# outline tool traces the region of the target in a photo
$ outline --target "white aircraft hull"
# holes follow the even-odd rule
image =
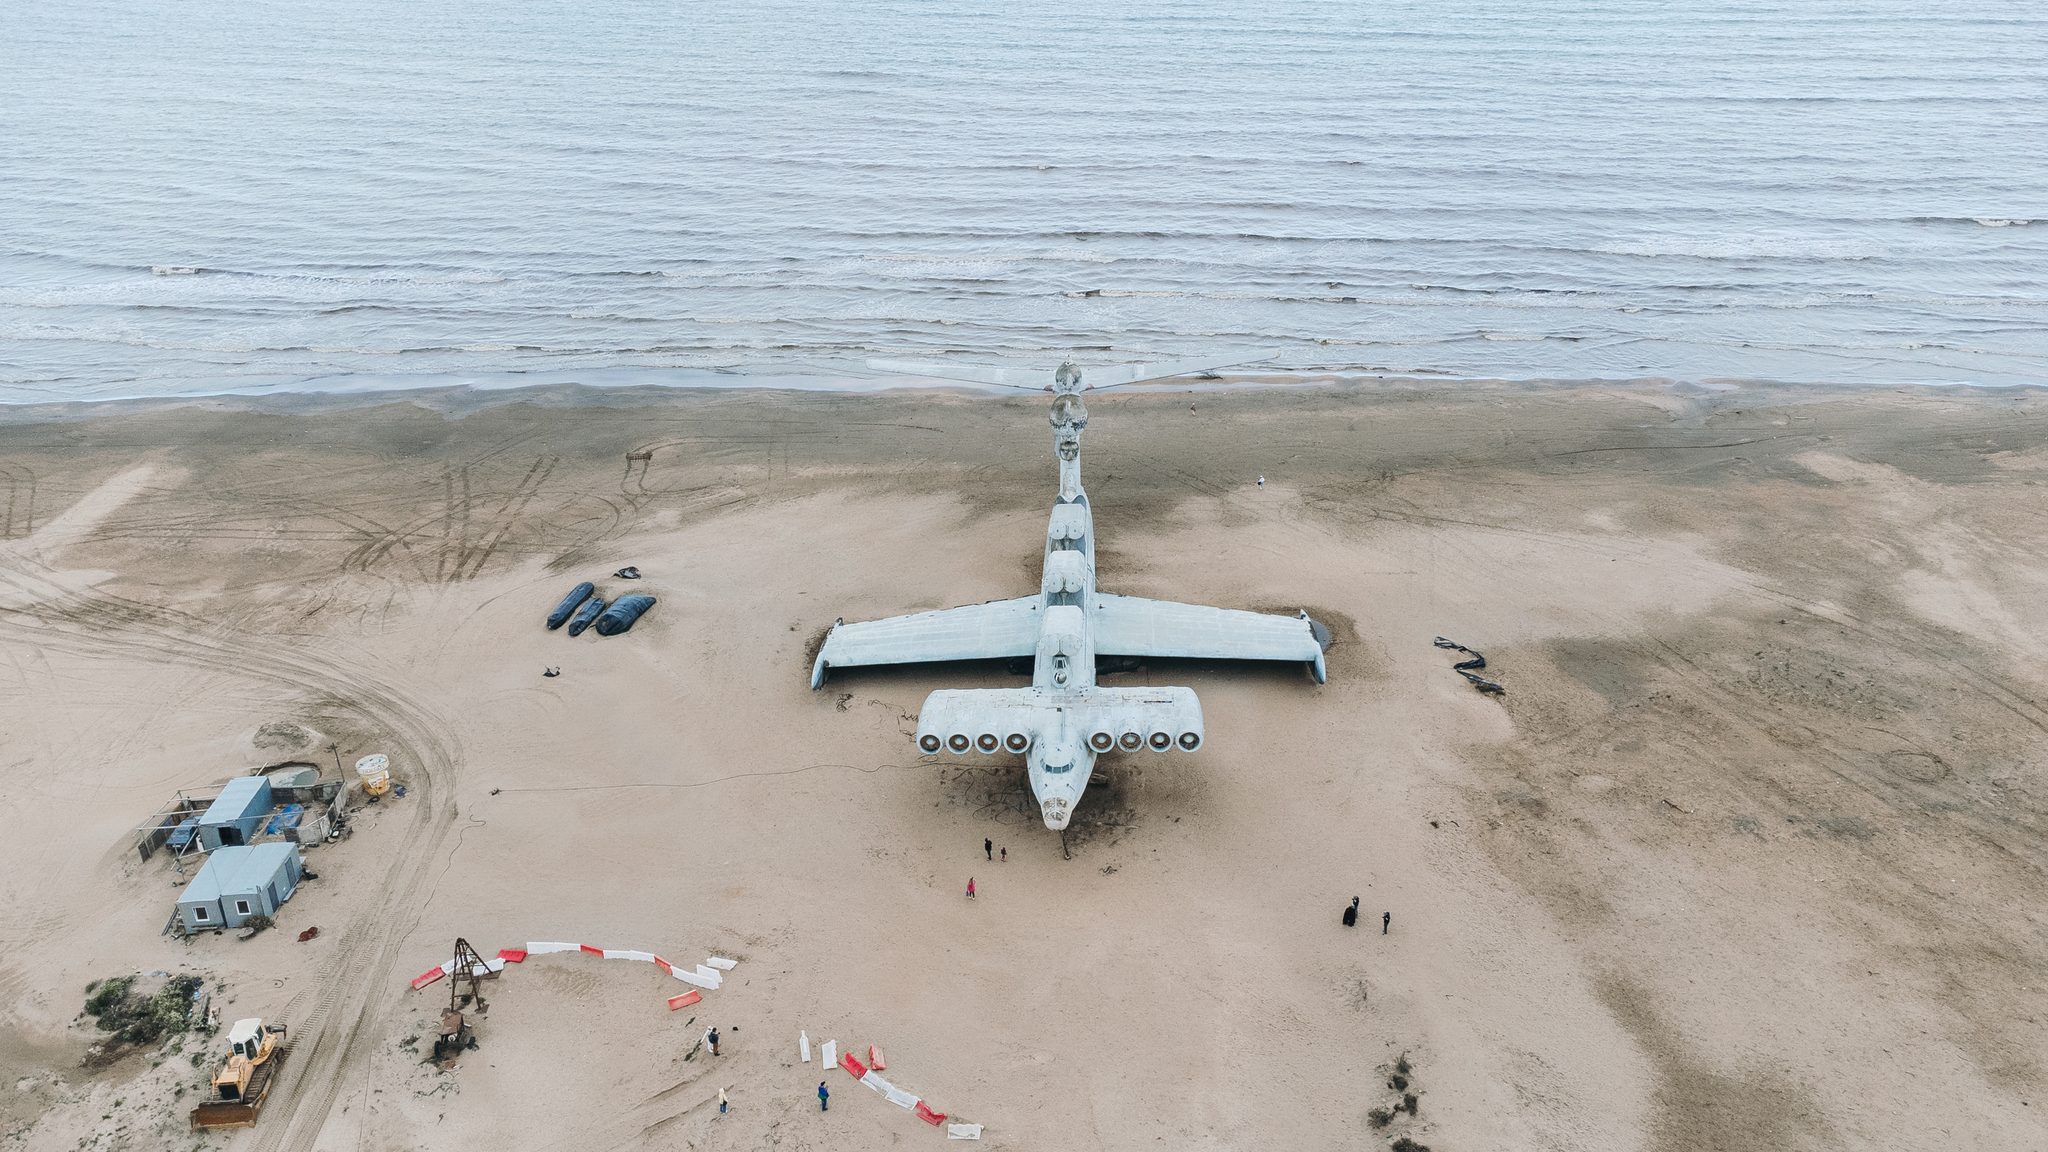
[[[854,624],[835,623],[813,665],[812,688],[820,688],[832,669],[872,665],[1033,656],[1034,674],[1031,688],[935,691],[922,708],[915,738],[921,751],[934,755],[1024,755],[1033,796],[1049,829],[1067,828],[1100,753],[1197,751],[1205,740],[1201,709],[1194,691],[1185,687],[1105,688],[1095,685],[1096,656],[1303,661],[1319,684],[1327,677],[1322,645],[1306,613],[1292,617],[1119,596],[1096,591],[1092,513],[1079,476],[1078,442],[1087,414],[1078,401],[1078,374],[1063,368],[1053,413],[1061,486],[1048,523],[1041,587],[1037,595]]]

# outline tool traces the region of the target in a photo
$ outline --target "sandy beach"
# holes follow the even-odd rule
[[[946,1135],[797,1052],[797,1037],[886,1051],[890,1078],[1003,1148],[1590,1150],[2048,1148],[2048,904],[2048,400],[2040,390],[1437,386],[1346,384],[1094,395],[1083,455],[1108,591],[1314,616],[1335,630],[1326,686],[1291,667],[1156,661],[1103,683],[1188,685],[1200,693],[1209,739],[1198,754],[1106,756],[1063,848],[1028,805],[1018,759],[919,757],[908,736],[930,690],[1023,683],[1000,663],[842,673],[810,692],[809,660],[828,625],[1032,592],[1055,478],[1044,399],[941,390],[871,394],[633,390],[128,403],[16,411],[0,429],[0,771],[11,833],[0,848],[0,1149],[842,1149],[937,1145]],[[361,807],[349,840],[308,849],[309,880],[258,937],[160,935],[185,874],[133,851],[134,828],[177,790],[213,786],[272,760],[256,731],[281,721],[315,730],[320,760],[387,754],[408,795]],[[203,974],[226,1013],[288,1022],[295,1052],[255,1129],[199,1137],[185,1123],[219,1039],[88,1064],[87,983],[147,971]],[[420,1063],[447,986],[407,987],[461,936],[486,953],[552,940],[740,963],[701,1004],[671,1014],[662,1000],[687,988],[645,965],[565,953],[507,967],[472,1052],[450,1073]],[[571,639],[540,621],[582,579],[661,601],[628,635]],[[1475,692],[1436,636],[1482,651],[1504,696]],[[715,1023],[722,1054],[692,1050]]]

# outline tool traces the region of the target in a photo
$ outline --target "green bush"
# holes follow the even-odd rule
[[[152,1027],[149,1039],[180,1034],[188,1030],[194,993],[202,982],[197,976],[184,976],[170,979],[148,1002],[148,1016]]]
[[[153,995],[145,999],[132,995],[133,977],[120,977],[101,982],[86,1003],[85,1013],[95,1016],[99,1030],[117,1033],[118,1040],[128,1043],[150,1043],[168,1035],[175,1035],[187,1031],[193,992],[202,984],[198,976],[184,976],[171,979]]]
[[[267,914],[258,913],[244,920],[242,926],[260,931],[272,928],[275,923],[272,917]]]
[[[89,997],[84,1004],[85,1014],[100,1017],[121,1005],[126,999],[133,981],[133,977],[116,977],[88,986]],[[102,1024],[103,1028],[111,1029],[108,1025]]]

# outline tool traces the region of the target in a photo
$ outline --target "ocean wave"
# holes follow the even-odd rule
[[[2037,221],[2026,218],[1917,216],[1906,218],[1905,223],[1924,225],[1934,224],[1969,225],[1994,228],[2027,226]]]
[[[1647,237],[1630,240],[1617,240],[1589,245],[1585,250],[1594,253],[1651,258],[1678,257],[1712,260],[1800,259],[1838,261],[1862,261],[1890,255],[1888,251],[1872,251],[1870,241],[1831,240],[1814,237],[1734,234],[1715,237]]]
[[[0,224],[0,375],[89,390],[115,380],[285,374],[513,373],[717,362],[763,372],[887,353],[1135,359],[1271,343],[1297,364],[1356,357],[1437,376],[1578,378],[1602,373],[1814,379],[2040,378],[2048,314],[2048,175],[2035,157],[2048,115],[2034,41],[1992,21],[2018,8],[1878,12],[1850,22],[1816,0],[1765,10],[1680,7],[1604,25],[1569,5],[1375,8],[1366,25],[1312,25],[1314,4],[1283,0],[1284,20],[1253,7],[1008,8],[958,17],[985,31],[972,61],[945,54],[960,28],[914,5],[770,5],[701,35],[702,14],[675,4],[634,11],[642,43],[666,45],[657,70],[613,53],[603,17],[560,6],[530,14],[524,48],[461,34],[437,41],[427,70],[405,22],[359,22],[348,59],[299,50],[330,32],[316,5],[268,9],[274,68],[249,71],[231,6],[197,0],[165,33],[202,50],[166,52],[159,37],[104,38],[51,5],[22,7],[47,49],[94,62],[91,80],[17,78]],[[168,145],[107,108],[155,108],[170,92],[198,93],[206,115],[167,123]],[[570,81],[599,85],[607,100],[559,100]],[[206,143],[221,124],[242,127],[226,150]],[[403,100],[356,80],[394,76]],[[1547,53],[1565,67],[1501,67]],[[1053,84],[992,84],[1004,76],[1055,76]],[[1786,33],[1824,51],[1783,52]]]

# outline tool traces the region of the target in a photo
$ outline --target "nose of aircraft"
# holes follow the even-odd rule
[[[1049,797],[1042,802],[1042,814],[1046,825],[1050,830],[1061,831],[1067,827],[1073,810],[1069,801],[1063,797]]]
[[[1028,760],[1030,782],[1047,828],[1057,831],[1067,828],[1092,770],[1093,757],[1082,748],[1035,745]]]

